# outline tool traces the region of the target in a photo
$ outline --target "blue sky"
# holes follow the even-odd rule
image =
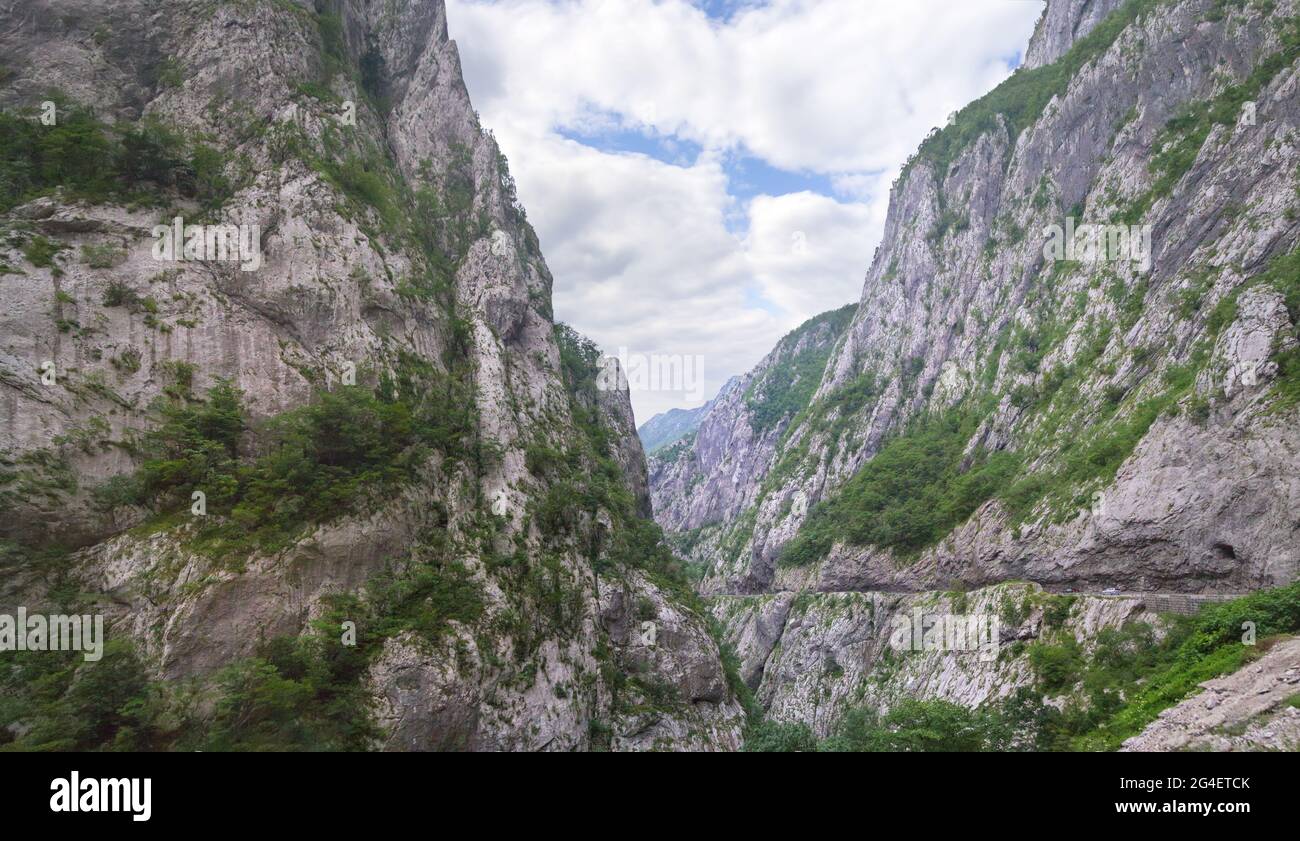
[[[764,5],[763,0],[694,0],[693,5],[703,11],[711,19],[724,22],[728,20],[737,12]]]
[[[807,318],[861,298],[863,278],[882,231],[891,182],[920,139],[950,113],[993,87],[1016,67],[1043,5],[1029,0],[687,0],[448,0],[449,29],[458,43],[470,96],[505,151],[555,279],[556,316],[592,337],[610,353],[701,357],[705,400],[731,375],[747,371],[787,332]],[[696,401],[684,389],[633,392],[637,419]]]

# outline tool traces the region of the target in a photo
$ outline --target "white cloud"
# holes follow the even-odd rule
[[[703,356],[707,398],[728,376],[752,366],[781,334],[787,320],[751,303],[758,286],[743,246],[725,227],[731,202],[720,163],[706,155],[689,168],[662,163],[642,155],[607,155],[572,141],[552,136],[538,138],[529,151],[537,166],[529,185],[538,194],[558,197],[545,213],[530,211],[556,278],[554,297],[557,315],[590,335],[611,353],[626,347],[631,353]],[[683,393],[636,393],[633,398],[641,421],[654,412],[684,403]]]
[[[709,391],[755,364],[782,334],[812,315],[856,299],[883,223],[889,183],[928,129],[1008,75],[1008,58],[1023,49],[1042,5],[1004,0],[909,0],[905,3],[852,0],[778,0],[744,9],[721,23],[684,0],[448,0],[450,30],[459,45],[471,96],[506,153],[556,279],[555,312],[612,352],[623,346],[635,352],[704,355]],[[834,189],[835,197],[804,191],[737,201],[726,165],[740,153],[760,158],[771,167],[816,176]],[[647,155],[597,150],[559,135],[561,129],[586,135],[617,128],[643,128],[704,149],[700,157],[674,152],[668,164]],[[682,394],[634,393],[638,420],[684,402]],[[796,232],[805,234],[806,251],[794,250]]]
[[[841,204],[833,199],[810,192],[801,192],[778,197],[758,196],[749,205],[750,229],[744,245],[753,276],[758,279],[768,300],[787,313],[813,314],[859,300],[871,251],[883,228],[883,204]]]

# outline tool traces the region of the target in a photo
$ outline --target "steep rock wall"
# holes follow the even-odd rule
[[[1294,6],[1141,1],[1125,5],[1051,64],[1024,70],[927,141],[894,187],[884,239],[868,274],[861,302],[803,415],[768,443],[737,441],[727,462],[708,461],[693,485],[711,492],[687,495],[673,474],[652,469],[658,516],[671,532],[706,526],[686,544],[695,562],[711,569],[703,590],[718,593],[795,589],[942,588],[1020,578],[1058,584],[1230,592],[1286,583],[1297,575],[1297,427],[1293,393],[1296,314],[1285,301],[1297,231]],[[998,451],[1020,458],[1021,506],[998,494],[936,543],[913,554],[840,540],[815,563],[783,568],[780,559],[822,501],[832,501],[889,440],[908,434],[918,420],[961,408],[977,421],[967,438],[967,465]],[[1131,261],[1046,260],[1049,225],[1149,224],[1150,271]],[[1035,43],[1060,20],[1092,20],[1079,3],[1051,3]],[[744,410],[719,408],[700,427],[734,426]],[[688,519],[678,512],[687,504],[709,514]]]
[[[643,462],[626,393],[592,393],[581,384],[583,364],[565,360],[550,310],[551,279],[498,147],[471,107],[442,1],[32,2],[0,10],[0,105],[34,109],[57,90],[60,120],[87,110],[123,131],[149,120],[216,153],[227,191],[211,204],[176,184],[156,184],[153,201],[135,202],[59,189],[17,204],[4,220],[0,365],[0,443],[5,461],[4,605],[34,605],[66,597],[66,581],[112,620],[110,637],[128,633],[160,677],[203,679],[276,637],[305,634],[337,596],[356,597],[356,611],[376,610],[375,581],[430,582],[465,597],[436,627],[370,637],[375,652],[364,679],[388,749],[735,748],[742,718],[704,619],[675,592],[636,571],[654,544],[623,545],[649,510]],[[97,505],[95,489],[136,469],[160,405],[200,406],[209,387],[224,380],[242,391],[252,429],[351,381],[364,390],[407,381],[432,413],[471,412],[472,426],[449,453],[430,453],[401,488],[362,493],[348,511],[308,527],[286,544],[215,555],[199,539],[208,521],[138,505]],[[151,229],[173,218],[258,226],[261,267],[248,273],[229,263],[155,261]],[[608,484],[588,509],[566,491],[572,478],[529,462],[538,451],[563,453]],[[650,656],[620,631],[628,603],[666,619]],[[606,594],[617,586],[628,594],[620,607]],[[561,497],[571,510],[546,509],[546,504]]]

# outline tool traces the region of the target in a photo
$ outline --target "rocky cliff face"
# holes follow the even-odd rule
[[[1137,752],[1170,751],[1295,751],[1300,749],[1300,639],[1285,638],[1275,642],[1260,659],[1229,675],[1204,682],[1201,686],[1205,691],[1166,710],[1140,734],[1126,741],[1121,750]]]
[[[721,388],[715,398],[699,407],[687,410],[675,409],[656,415],[639,427],[638,435],[648,455],[668,446],[694,432],[715,403],[724,398],[739,382],[739,377],[732,376]]]
[[[1089,34],[1101,21],[1123,4],[1125,0],[1057,0],[1046,5],[1026,51],[1023,66],[1028,69],[1040,67],[1053,63],[1065,55],[1075,42]]]
[[[655,517],[666,529],[679,534],[698,535],[709,526],[737,518],[754,500],[779,453],[778,447],[790,425],[808,402],[820,379],[830,352],[846,327],[854,307],[846,307],[810,320],[788,336],[752,371],[712,401],[694,434],[652,455],[649,466]]]
[[[922,664],[899,678],[876,661],[880,604],[1020,580],[1083,590],[1238,592],[1287,584],[1300,572],[1299,350],[1300,299],[1297,66],[1300,55],[1295,4],[1181,0],[1051,1],[1039,23],[1021,71],[926,140],[893,187],[886,231],[849,324],[824,336],[832,347],[810,391],[760,434],[753,403],[738,396],[712,408],[696,437],[651,459],[656,516],[698,567],[760,700],[780,718],[821,727],[848,703],[890,703],[878,682],[925,696],[979,705],[1019,680],[1014,668],[958,676],[951,662]],[[753,382],[774,368],[770,357],[746,381]]]
[[[861,304],[832,353],[815,393],[799,417],[767,440],[738,441],[725,462],[713,457],[704,430],[737,421],[720,406],[702,423],[693,458],[703,466],[695,485],[712,491],[687,495],[673,474],[651,467],[658,517],[672,531],[706,527],[691,538],[696,560],[711,567],[705,590],[932,588],[1021,578],[1056,584],[1124,586],[1139,589],[1236,591],[1288,582],[1297,574],[1295,360],[1297,310],[1292,252],[1296,239],[1295,34],[1292,5],[1133,2],[1094,26],[1076,14],[1097,4],[1052,3],[1035,39],[1040,45],[1063,19],[1077,21],[1060,32],[1090,30],[1054,63],[1022,71],[925,143],[894,188],[885,237],[868,275]],[[937,415],[956,423],[953,478],[989,464],[988,487],[933,522],[905,522],[890,539],[878,522],[848,526],[841,517],[871,491],[869,478],[849,482],[893,440],[900,458],[911,442],[938,440],[921,426]],[[1150,238],[1150,262],[1071,251],[1058,260],[1043,247],[1069,219],[1073,227],[1114,225]],[[915,515],[885,506],[879,517]]]
[[[703,616],[660,564],[639,444],[626,394],[595,390],[593,347],[551,322],[551,279],[498,147],[471,107],[441,0],[249,0],[216,3],[29,0],[0,9],[0,104],[6,109],[5,144],[34,167],[7,169],[0,266],[0,395],[6,607],[86,598],[113,619],[111,636],[129,635],[157,676],[200,680],[280,639],[309,633],[312,621],[356,621],[363,664],[356,680],[380,726],[378,744],[395,749],[735,748],[742,716]],[[213,259],[159,261],[154,227],[182,216],[186,224],[247,225],[257,270]],[[379,464],[370,450],[349,461],[345,431],[376,434],[395,451]],[[238,391],[231,435],[213,432],[224,383]]]
[[[751,596],[718,596],[712,605],[741,659],[741,675],[755,690],[756,699],[774,720],[808,723],[817,735],[826,736],[847,710],[861,706],[885,710],[905,699],[939,700],[970,707],[995,703],[1036,682],[1025,646],[1048,636],[1073,639],[1086,650],[1094,644],[1099,631],[1119,629],[1129,622],[1158,623],[1140,598],[1056,597],[1028,584],[1005,584],[963,594],[858,592],[782,593]],[[913,616],[934,617],[950,615],[1000,617],[997,635],[985,650],[914,650],[895,644],[900,621],[911,622]]]

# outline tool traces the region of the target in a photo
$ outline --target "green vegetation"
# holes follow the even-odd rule
[[[368,650],[340,645],[333,614],[317,623],[317,631],[300,639],[278,638],[263,644],[256,656],[235,662],[215,675],[210,697],[214,711],[209,719],[199,712],[203,687],[188,683],[169,684],[152,679],[128,642],[107,640],[102,661],[85,663],[80,653],[23,652],[0,655],[0,751],[117,751],[198,750],[208,751],[365,750],[377,733],[366,707],[360,677],[367,661]],[[17,736],[8,725],[23,724]]]
[[[855,304],[847,306],[812,318],[784,337],[778,346],[792,350],[789,356],[767,371],[761,380],[750,385],[744,396],[750,412],[751,424],[756,432],[761,433],[795,415],[807,407],[820,382],[836,338],[844,332],[857,308]],[[831,340],[812,345],[799,352],[793,352],[805,338],[824,328],[832,336]]]
[[[931,245],[940,244],[949,233],[961,233],[969,228],[969,214],[965,212],[954,210],[948,207],[943,207],[935,223],[934,228],[926,234],[926,239]],[[940,193],[941,198],[944,193]]]
[[[150,682],[127,646],[114,642],[99,665],[48,658],[0,659],[0,709],[0,733],[10,721],[33,725],[12,749],[73,750],[359,750],[368,747],[375,734],[360,677],[385,639],[410,631],[429,643],[441,640],[450,620],[473,624],[484,610],[479,586],[451,549],[445,517],[417,539],[409,557],[371,578],[364,599],[347,594],[328,598],[326,612],[307,636],[270,640],[252,657],[233,663],[214,677],[213,715],[199,714],[191,696],[205,687]],[[101,506],[149,503],[163,514],[155,526],[179,523],[195,489],[207,494],[208,518],[196,518],[196,546],[222,556],[280,549],[310,523],[327,520],[358,504],[367,493],[408,480],[428,447],[438,448],[449,458],[474,459],[472,408],[444,409],[474,405],[466,396],[443,390],[408,363],[374,395],[357,386],[319,395],[314,403],[253,426],[245,415],[238,391],[219,381],[201,402],[186,394],[194,373],[187,365],[173,366],[170,376],[178,391],[159,408],[160,424],[140,442],[145,461],[136,475],[118,477],[95,490]],[[339,630],[344,620],[357,623],[357,646],[340,645]]]
[[[409,411],[401,404],[384,404],[356,388],[321,395],[316,403],[278,417],[265,431],[272,442],[265,453],[249,465],[238,464],[238,438],[243,422],[237,394],[228,386],[219,384],[209,392],[207,402],[198,408],[173,404],[164,408],[164,423],[150,439],[154,454],[141,468],[143,492],[166,508],[186,507],[193,491],[205,492],[210,513],[229,515],[229,521],[205,533],[205,543],[215,539],[247,549],[247,542],[273,550],[286,543],[307,524],[325,521],[346,510],[365,486],[391,483],[409,475],[408,448],[415,442]]]
[[[57,527],[50,528],[56,518],[22,514],[18,512],[54,512],[65,506],[69,497],[77,492],[80,483],[67,454],[62,447],[48,447],[0,458],[0,519],[7,527],[5,537],[20,537],[26,545],[22,546],[0,539],[0,566],[12,561],[21,562],[25,552],[38,559],[46,555],[57,560],[61,555],[62,538]]]
[[[296,646],[296,640],[287,640],[271,659],[257,657],[240,661],[222,670],[217,679],[220,694],[207,739],[201,744],[206,751],[325,751],[364,750],[369,746],[366,736],[378,734],[367,716],[356,717],[354,705],[362,703],[357,683],[338,685],[323,659],[311,657]]]
[[[452,281],[457,266],[475,240],[490,233],[490,221],[485,211],[474,211],[476,187],[469,148],[453,145],[453,156],[446,171],[433,173],[426,161],[412,185],[401,175],[388,149],[367,142],[355,133],[344,132],[328,120],[323,126],[318,144],[295,126],[276,127],[270,146],[278,160],[299,159],[339,192],[344,200],[336,209],[355,221],[369,237],[406,250],[416,257],[407,276],[396,278],[398,295],[405,299],[439,303],[450,313],[453,309]],[[535,250],[536,238],[526,220],[518,221],[526,242]]]
[[[883,716],[873,709],[864,707],[847,710],[837,721],[829,737],[818,741],[805,724],[763,722],[751,728],[747,735],[744,749],[748,752],[947,752],[1003,751],[1014,749],[1014,734],[1008,721],[994,711],[973,710],[947,702],[904,699]]]
[[[239,391],[222,381],[213,386],[201,402],[188,396],[194,370],[181,365],[173,370],[168,399],[156,407],[161,421],[140,443],[145,459],[135,476],[117,478],[96,490],[96,499],[106,509],[123,504],[148,504],[165,516],[187,510],[195,491],[204,493],[208,516],[198,528],[197,544],[218,556],[245,554],[256,549],[272,552],[287,545],[308,525],[329,520],[353,508],[368,492],[410,480],[428,447],[452,457],[470,458],[473,410],[449,379],[441,381],[418,400],[411,398],[414,387],[387,382],[378,397],[357,386],[319,394],[314,402],[271,419],[251,432]]]
[[[1292,322],[1294,339],[1300,342],[1300,247],[1287,254],[1274,258],[1265,270],[1254,281],[1272,286],[1283,298]],[[1300,344],[1287,350],[1277,348],[1273,359],[1280,366],[1275,386],[1276,408],[1280,410],[1300,404]]]
[[[1101,631],[1087,654],[1067,631],[1031,644],[1027,653],[1037,681],[1000,702],[973,710],[938,701],[904,700],[883,717],[870,708],[849,709],[837,721],[829,738],[818,741],[806,725],[764,721],[751,725],[746,740],[746,751],[1045,751],[1114,750],[1156,718],[1161,711],[1192,695],[1201,682],[1237,670],[1268,647],[1270,637],[1300,632],[1300,584],[1264,591],[1228,603],[1204,607],[1197,616],[1168,616],[1172,628],[1158,641],[1151,625],[1139,622]],[[1257,647],[1242,644],[1242,626],[1253,621],[1261,644]]]
[[[472,624],[483,615],[483,596],[471,573],[454,556],[442,527],[433,527],[416,542],[412,557],[377,574],[368,582],[364,598],[346,594],[326,598],[324,612],[305,636],[268,639],[253,655],[230,664],[207,681],[163,682],[152,680],[127,641],[109,640],[100,663],[83,662],[80,653],[57,654],[28,652],[0,654],[0,750],[60,750],[351,751],[369,749],[378,733],[367,705],[368,694],[361,679],[386,639],[412,631],[424,644],[442,641],[450,621]],[[345,621],[355,622],[355,645],[344,645],[340,633]],[[76,599],[76,590],[59,587],[53,591]]]
[[[613,456],[615,444],[600,414],[597,387],[601,355],[597,346],[565,324],[556,324],[555,335],[560,351],[562,375],[570,396],[570,411],[579,433],[574,449],[565,453],[531,448],[529,452],[532,464],[545,464],[553,485],[545,498],[536,506],[534,512],[543,531],[552,541],[574,536],[583,511],[593,517],[602,510],[613,516],[616,528],[612,544],[594,543],[587,546],[585,551],[598,573],[625,567],[645,570],[662,586],[697,605],[697,599],[687,579],[684,567],[668,547],[658,524],[640,515],[621,468]]]
[[[1029,649],[1029,660],[1042,689],[1050,693],[1062,692],[1073,688],[1078,679],[1083,663],[1080,648],[1072,635],[1068,635],[1062,643],[1057,645],[1041,644],[1033,646]]]
[[[546,548],[541,568],[535,565],[526,573],[512,568],[514,591],[525,594],[535,617],[575,632],[582,620],[581,593],[568,581],[553,553],[574,547],[586,558],[598,576],[616,579],[630,570],[638,570],[679,605],[701,617],[718,645],[730,691],[754,718],[758,714],[748,688],[739,677],[739,659],[722,638],[721,630],[691,585],[687,569],[669,548],[659,524],[643,516],[615,457],[617,443],[601,416],[598,388],[602,357],[596,345],[564,324],[556,324],[554,334],[560,352],[561,372],[570,400],[569,410],[578,434],[565,437],[561,448],[539,442],[528,448],[527,461],[530,472],[549,481],[549,491],[530,505],[529,513],[541,530]],[[624,713],[677,710],[686,703],[672,686],[644,673],[625,673],[615,662],[607,646],[599,645],[596,655],[615,710]],[[609,731],[597,721],[591,735],[597,748],[608,744]],[[585,527],[584,522],[599,522],[607,517],[613,529]],[[531,639],[528,628],[516,628],[515,635]]]
[[[1300,248],[1273,257],[1261,272],[1223,297],[1205,319],[1207,331],[1213,337],[1217,337],[1236,319],[1239,299],[1248,289],[1257,286],[1272,287],[1282,298],[1293,326],[1292,336],[1300,342]],[[1275,409],[1279,411],[1300,404],[1300,347],[1286,348],[1280,341],[1274,350],[1273,360],[1280,366],[1274,387]]]
[[[636,567],[706,616],[655,524],[640,517],[598,409],[593,346],[565,328],[556,328],[578,436],[558,424],[556,439],[529,447],[529,467],[544,482],[528,513],[545,534],[541,553],[518,540],[513,552],[501,545],[500,521],[483,504],[453,525],[435,502],[430,524],[403,554],[370,579],[363,595],[335,597],[312,635],[269,641],[219,674],[213,685],[155,684],[127,669],[120,693],[102,692],[105,711],[61,710],[103,665],[68,662],[43,697],[15,698],[34,677],[28,671],[0,689],[0,740],[9,722],[38,723],[15,747],[61,749],[333,750],[366,748],[373,731],[358,679],[385,640],[402,633],[462,657],[463,640],[447,640],[448,622],[471,628],[486,659],[497,661],[496,635],[510,636],[519,681],[530,681],[539,648],[550,637],[575,638],[590,615],[589,580],[570,552],[575,548],[606,576]],[[372,389],[354,386],[318,393],[310,404],[255,423],[237,390],[221,380],[197,396],[193,366],[156,366],[167,385],[155,410],[156,428],[121,446],[131,449],[141,468],[93,490],[101,509],[142,504],[155,512],[140,532],[172,528],[195,549],[235,567],[253,552],[272,553],[292,546],[307,528],[370,505],[428,468],[464,478],[470,495],[496,450],[479,438],[469,355],[470,329],[454,305],[453,273],[472,243],[491,229],[488,213],[474,210],[476,185],[471,148],[456,145],[448,169],[436,172],[426,163],[411,184],[399,173],[389,150],[325,119],[319,143],[291,122],[263,128],[274,165],[299,159],[339,191],[338,207],[387,250],[401,248],[411,257],[409,275],[393,279],[403,299],[440,305],[448,346],[440,365],[404,353]],[[211,206],[231,189],[217,153],[154,122],[109,127],[81,109],[61,109],[58,132],[22,115],[5,115],[0,125],[0,179],[6,208],[60,188],[68,198],[160,204],[159,193],[172,192]],[[358,81],[370,105],[382,112],[386,68],[375,44],[352,66],[338,15],[311,14],[284,2],[320,30],[326,79],[299,84],[301,94],[334,104],[333,77],[340,72]],[[158,325],[159,302],[115,280],[104,291],[103,304],[146,313]],[[669,692],[644,675],[621,675],[619,686],[653,703],[674,704]],[[503,194],[516,213],[523,250],[536,254],[536,237],[522,217],[503,156],[498,159]],[[37,497],[34,476],[0,475],[0,503]],[[484,622],[483,566],[496,577],[510,604]],[[152,69],[160,85],[183,84],[184,67],[165,61]],[[119,372],[135,373],[143,363],[140,351],[128,347],[110,361]],[[92,245],[81,256],[91,267],[111,267],[121,254]],[[53,266],[58,244],[24,238],[34,260]],[[338,645],[339,622],[357,622],[357,647]],[[0,563],[36,563],[4,541]],[[75,719],[102,723],[93,734],[67,736]],[[204,493],[207,516],[189,516],[197,491]],[[613,518],[613,530],[590,524],[597,513]],[[124,649],[122,660],[141,673],[135,655]],[[303,375],[319,383],[320,372],[304,369]]]
[[[145,669],[129,645],[119,640],[106,640],[102,659],[94,663],[84,662],[80,652],[8,652],[0,655],[0,751],[88,751],[111,750],[134,751],[161,749],[173,737],[175,724],[166,717],[166,700],[160,687],[150,680]],[[17,734],[8,727],[19,722],[30,728]]]
[[[903,178],[917,161],[924,161],[935,169],[942,179],[958,155],[981,135],[997,129],[1001,120],[1006,122],[1013,146],[1018,135],[1039,117],[1053,97],[1061,95],[1083,67],[1108,50],[1125,28],[1167,0],[1129,0],[1076,42],[1066,54],[1053,64],[1033,69],[1020,69],[991,92],[960,110],[952,123],[931,134],[904,168]]]
[[[157,204],[160,190],[172,190],[200,202],[207,209],[219,208],[234,189],[226,177],[224,156],[198,139],[186,137],[149,118],[134,124],[109,125],[97,119],[90,111],[76,106],[61,105],[56,126],[46,126],[30,116],[0,110],[0,213],[62,187],[68,197],[98,203],[111,202]]]
[[[179,87],[183,84],[185,76],[185,68],[175,57],[169,56],[161,60],[154,69],[156,83],[162,88],[174,88]]]
[[[83,261],[91,268],[98,269],[106,269],[113,268],[126,260],[127,255],[125,250],[111,245],[101,244],[102,245],[86,244],[81,249]]]
[[[967,458],[965,448],[979,422],[979,413],[958,408],[943,415],[922,418],[883,445],[878,453],[830,499],[816,506],[794,540],[785,548],[779,563],[797,567],[820,560],[838,540],[890,549],[905,557],[935,543],[1006,486],[1021,465],[1015,454],[975,452]]]
[[[1099,487],[1109,484],[1157,419],[1165,413],[1176,411],[1179,401],[1191,392],[1195,383],[1195,373],[1201,361],[1169,370],[1165,377],[1166,385],[1163,391],[1142,401],[1122,416],[1103,420],[1086,430],[1072,430],[1061,444],[1055,458],[1056,468],[1025,476],[1000,492],[1000,498],[1016,522],[1022,521],[1042,503],[1047,502],[1058,519],[1069,516],[1092,503],[1092,493]],[[1113,414],[1118,410],[1121,395],[1108,395],[1106,411]]]
[[[54,270],[56,276],[61,273],[55,262],[57,255],[68,247],[40,235],[33,235],[27,242],[23,250],[24,256],[29,263],[38,268],[50,268]]]
[[[375,735],[360,678],[384,639],[410,631],[425,641],[440,641],[450,620],[473,624],[484,611],[479,586],[451,549],[445,518],[417,539],[410,557],[371,578],[364,599],[345,594],[327,599],[327,611],[306,637],[269,640],[253,657],[233,663],[216,676],[212,687],[150,682],[129,647],[114,641],[99,664],[45,657],[0,658],[0,734],[11,721],[33,726],[10,748],[53,750],[355,750],[367,748]],[[162,515],[153,527],[180,522],[194,489],[207,494],[208,518],[196,518],[195,546],[221,556],[282,548],[308,524],[329,519],[358,504],[368,493],[408,480],[428,448],[439,448],[448,458],[474,460],[472,400],[409,359],[374,395],[356,386],[321,395],[311,404],[254,426],[245,415],[238,390],[218,381],[201,402],[188,394],[194,373],[192,366],[174,365],[168,373],[174,387],[171,399],[158,407],[160,424],[139,443],[145,459],[137,474],[119,477],[97,488],[94,496],[101,506],[152,503]],[[357,646],[340,646],[339,629],[344,620],[357,623]],[[197,712],[194,692],[214,692],[211,716]]]
[[[1295,249],[1289,253],[1275,258],[1259,277],[1259,281],[1273,285],[1283,297],[1293,325],[1300,327],[1300,249]]]
[[[370,749],[379,733],[367,704],[368,696],[362,678],[386,639],[411,631],[428,644],[442,639],[450,621],[472,624],[483,614],[483,599],[479,586],[462,564],[451,559],[444,532],[437,530],[421,539],[413,562],[400,572],[386,571],[370,579],[364,598],[341,594],[326,599],[326,611],[307,634],[299,638],[280,637],[263,644],[255,656],[235,662],[216,675],[217,702],[213,721],[191,728],[179,744],[180,748],[195,740],[204,750],[241,751],[353,751]],[[356,623],[356,645],[342,645],[339,632],[344,622]]]
[[[343,20],[338,13],[323,11],[318,9],[314,17],[323,57],[323,74],[320,80],[303,83],[304,88],[314,91],[332,91],[336,77],[341,76],[351,81],[366,97],[374,108],[381,113],[387,111],[388,103],[383,95],[386,76],[385,63],[377,43],[371,42],[355,64],[351,61],[346,43]]]
[[[112,280],[105,290],[102,302],[105,307],[127,306],[133,309],[137,308],[141,302],[139,295],[125,282],[118,280]]]
[[[114,368],[128,375],[137,373],[142,368],[142,353],[136,348],[132,347],[128,347],[118,355],[109,360]]]
[[[819,748],[824,751],[843,752],[966,752],[1008,750],[1011,746],[1013,733],[997,715],[978,710],[973,710],[943,701],[923,701],[904,699],[883,717],[868,708],[849,710],[837,723],[830,737]]]
[[[1000,711],[1039,750],[1114,750],[1128,737],[1136,735],[1163,710],[1190,696],[1203,681],[1234,671],[1265,649],[1271,635],[1300,633],[1300,582],[1287,587],[1265,590],[1225,604],[1206,606],[1195,617],[1169,617],[1173,624],[1166,636],[1156,641],[1151,625],[1136,622],[1100,632],[1090,655],[1085,656],[1071,639],[1038,642],[1029,648],[1030,660],[1039,678],[1037,686],[1023,692]],[[1261,646],[1243,645],[1243,623],[1254,622]],[[1062,709],[1044,703],[1044,696],[1067,693],[1068,700]]]
[[[1205,266],[1197,271],[1189,281],[1188,285],[1179,292],[1177,297],[1178,311],[1179,316],[1184,319],[1192,319],[1202,308],[1206,294],[1213,288],[1215,279],[1215,269],[1210,266]]]
[[[1276,390],[1278,400],[1276,407],[1280,409],[1300,404],[1300,347],[1295,347],[1289,350],[1276,355],[1275,360],[1279,366],[1279,372]]]
[[[745,752],[814,752],[818,750],[818,741],[808,724],[789,722],[761,721],[752,726],[746,733],[744,747]]]
[[[1282,48],[1261,61],[1247,78],[1240,83],[1228,86],[1212,100],[1191,102],[1176,116],[1169,121],[1155,140],[1154,147],[1157,151],[1148,165],[1154,180],[1151,187],[1137,198],[1121,217],[1122,222],[1137,224],[1157,200],[1168,195],[1194,164],[1210,134],[1216,126],[1233,126],[1240,118],[1244,103],[1257,99],[1260,93],[1280,72],[1291,67],[1300,55],[1300,21],[1290,19],[1281,30]]]

